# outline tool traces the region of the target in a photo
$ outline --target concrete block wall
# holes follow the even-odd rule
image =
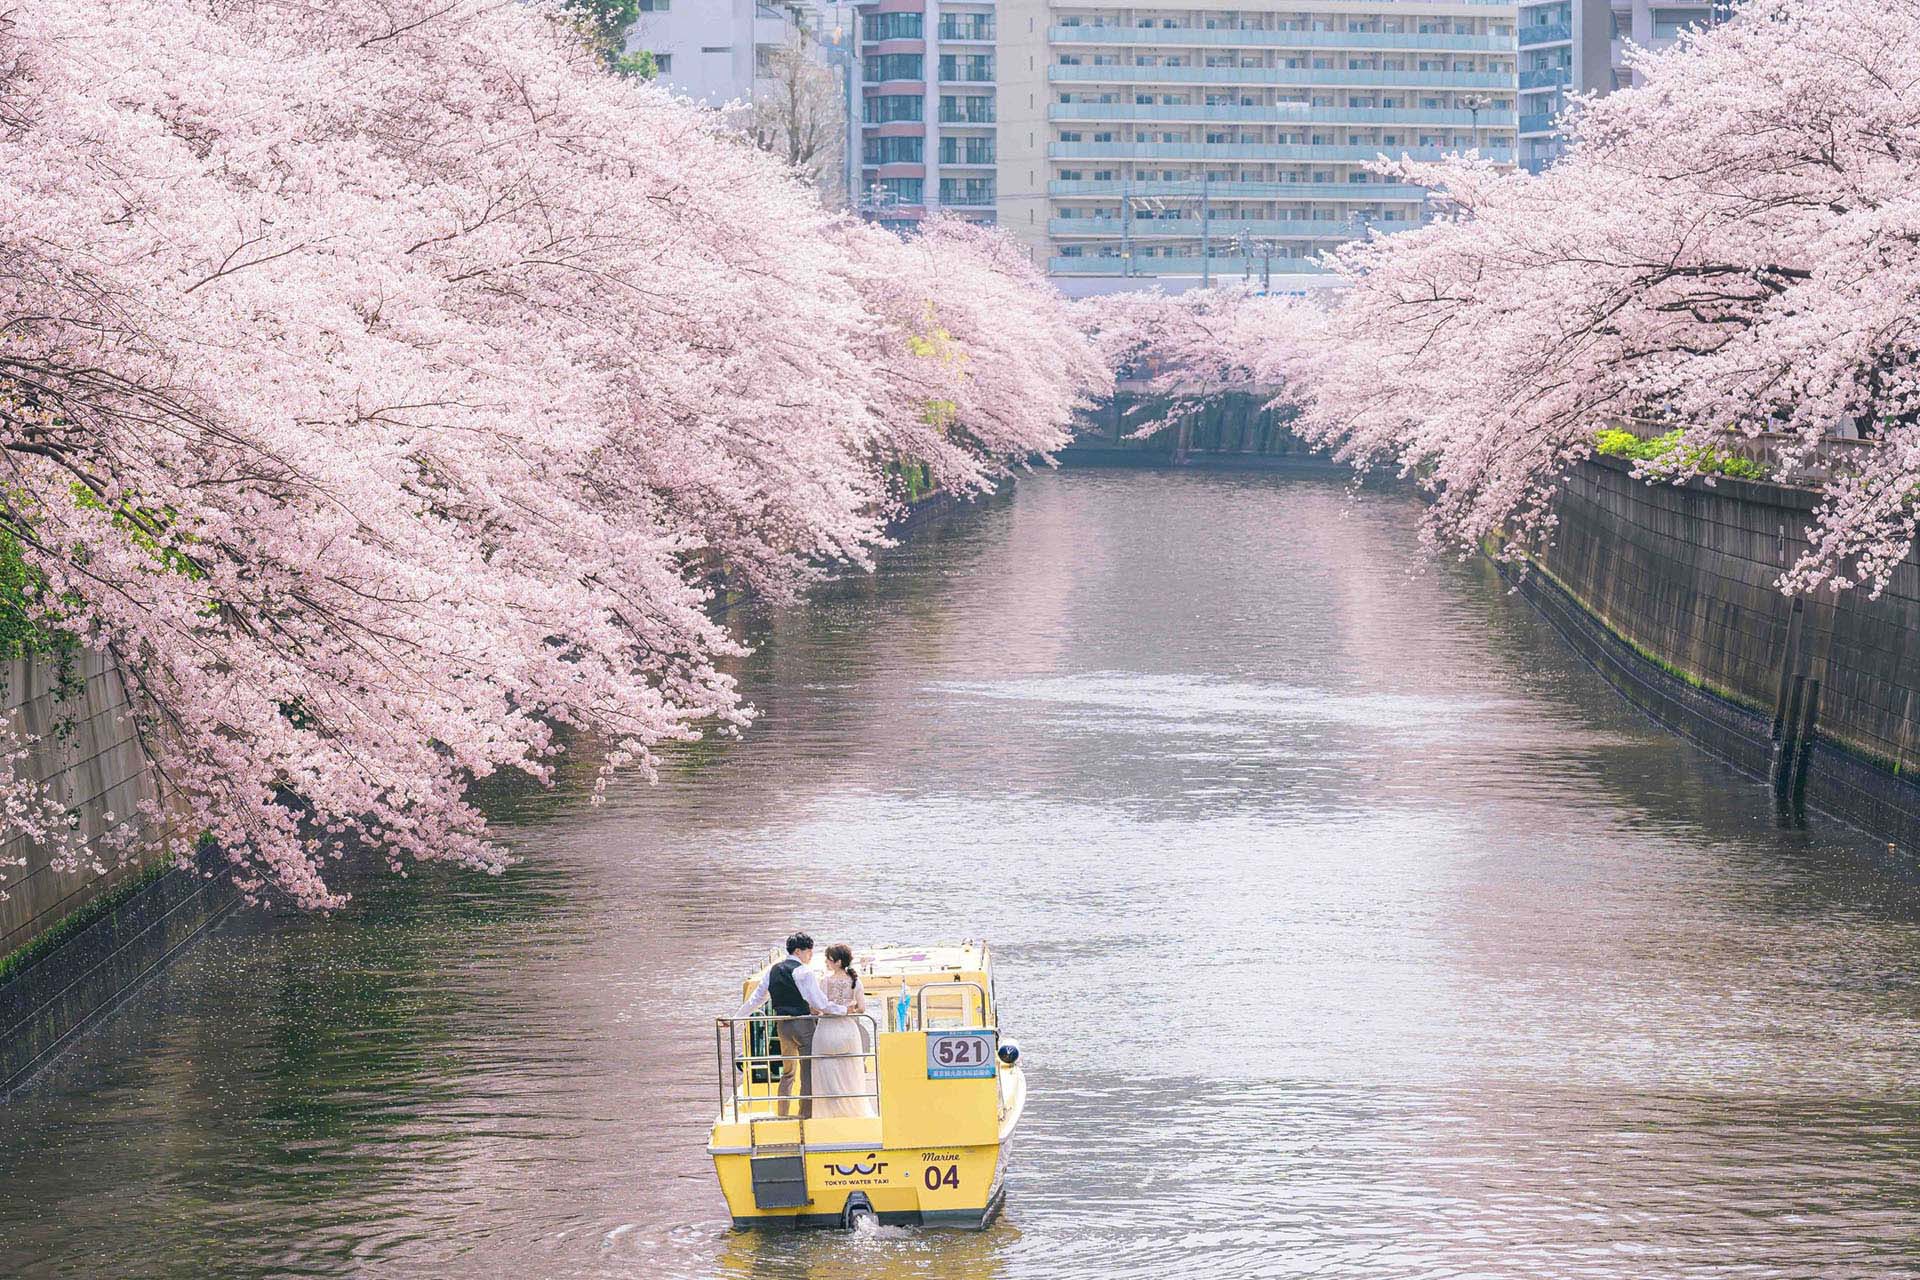
[[[1793,601],[1779,593],[1776,580],[1808,548],[1805,534],[1818,495],[1808,490],[1721,478],[1715,485],[1646,485],[1616,459],[1597,459],[1576,469],[1559,504],[1560,529],[1539,562],[1613,631],[1717,693],[1772,717],[1785,664],[1821,679],[1821,735],[1903,775],[1920,764],[1920,566],[1911,556],[1877,601],[1860,589],[1806,596],[1797,653],[1786,653]]]
[[[1781,573],[1803,554],[1818,494],[1809,490],[1738,480],[1649,485],[1632,477],[1624,461],[1601,458],[1582,463],[1569,477],[1555,508],[1560,522],[1551,544],[1536,550],[1525,592],[1614,685],[1652,715],[1749,773],[1767,774],[1784,693],[1795,676],[1819,683],[1817,729],[1806,774],[1806,803],[1911,849],[1920,848],[1920,562],[1911,556],[1877,600],[1860,589],[1789,599],[1776,586]]]
[[[50,782],[61,801],[79,812],[83,829],[96,838],[136,821],[139,802],[157,795],[153,769],[135,734],[123,676],[102,655],[81,651],[70,660],[68,688],[62,689],[62,663],[41,657],[0,663],[0,708],[14,734],[35,738],[22,767],[30,776]],[[156,855],[157,832],[136,832],[136,862],[96,875],[88,870],[60,871],[53,868],[49,851],[11,833],[0,833],[0,858],[26,857],[25,867],[7,866],[0,884],[9,896],[0,903],[0,956],[12,952],[35,935],[141,870]]]

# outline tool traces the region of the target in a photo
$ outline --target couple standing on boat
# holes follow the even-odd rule
[[[778,1114],[787,1117],[795,1079],[799,1081],[798,1115],[801,1119],[874,1115],[871,1082],[867,1079],[865,1033],[854,1015],[864,1013],[868,1005],[848,944],[833,943],[825,951],[826,975],[823,979],[811,967],[815,941],[802,931],[786,939],[787,959],[772,965],[735,1017],[748,1019],[765,1004],[771,1004],[783,1059],[778,1086]]]

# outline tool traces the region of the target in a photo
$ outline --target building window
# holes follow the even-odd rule
[[[868,41],[876,41],[894,39],[921,39],[923,31],[923,15],[919,13],[886,13],[866,15],[863,20],[863,38]]]
[[[862,74],[865,81],[872,83],[893,80],[918,80],[922,78],[923,55],[915,53],[898,53],[896,54],[868,55],[863,62]]]
[[[638,11],[644,13],[658,13],[671,11],[671,0],[639,0]]]
[[[870,137],[864,140],[863,162],[872,165],[896,163],[920,163],[923,159],[923,137],[917,135],[897,137]]]
[[[990,164],[995,162],[994,138],[989,137],[959,137],[948,135],[940,138],[939,159],[942,164]]]
[[[916,94],[870,96],[865,99],[864,122],[870,124],[903,121],[919,121],[923,119],[923,96]]]
[[[665,77],[671,75],[672,69],[672,54],[655,53],[653,57],[657,75]]]
[[[988,82],[994,79],[993,55],[987,54],[968,54],[960,55],[946,54],[939,57],[939,77],[941,81]]]
[[[994,203],[994,179],[990,177],[957,179],[942,179],[940,183],[940,202],[944,205],[990,205]]]
[[[942,123],[959,123],[978,124],[993,123],[995,119],[995,105],[993,97],[979,96],[941,96],[940,101],[940,111],[939,118]]]
[[[889,203],[914,205],[921,204],[923,200],[924,178],[881,178],[874,185],[880,188]]]

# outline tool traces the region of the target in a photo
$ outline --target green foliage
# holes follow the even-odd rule
[[[1682,444],[1683,431],[1677,429],[1656,437],[1643,439],[1626,430],[1604,429],[1596,433],[1596,452],[1603,455],[1656,464],[1659,469],[1670,471],[1681,470],[1753,480],[1764,479],[1768,474],[1767,468],[1759,462],[1708,446]]]
[[[624,78],[643,80],[651,80],[657,77],[658,69],[653,53],[643,50],[632,53],[620,55],[613,60],[612,67],[615,73]]]
[[[30,601],[38,595],[44,580],[26,564],[19,540],[0,532],[0,661],[46,651],[51,639],[30,613]]]
[[[895,462],[888,465],[889,474],[902,486],[908,503],[916,502],[934,490],[929,467],[925,463],[909,462]]]
[[[587,40],[615,74],[650,80],[656,71],[653,55],[645,52],[629,55],[624,52],[627,35],[640,13],[638,0],[568,0],[565,8],[573,16]]]

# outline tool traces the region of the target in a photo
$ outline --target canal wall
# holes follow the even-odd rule
[[[1331,461],[1290,430],[1297,411],[1290,407],[1268,408],[1269,396],[1255,393],[1223,394],[1185,408],[1175,422],[1143,439],[1132,438],[1132,434],[1176,408],[1172,400],[1122,391],[1079,417],[1073,440],[1059,455],[1063,463],[1087,465],[1202,465],[1251,468],[1296,466],[1304,462],[1332,466]]]
[[[177,870],[160,857],[166,831],[137,829],[130,834],[137,856],[102,872],[56,869],[48,852],[19,837],[0,846],[0,857],[24,859],[0,885],[8,894],[0,909],[0,1100],[24,1084],[62,1049],[123,1001],[232,908],[239,898],[214,849],[202,850],[200,867]],[[0,709],[16,733],[35,739],[19,768],[49,784],[95,837],[136,822],[139,803],[158,796],[153,766],[134,734],[122,675],[99,655],[77,653],[69,660],[38,658],[0,663]],[[960,499],[941,491],[909,502],[888,526],[888,536],[906,541],[990,499]],[[752,600],[742,589],[717,580],[713,611],[722,616]]]
[[[0,1097],[11,1091],[92,1021],[140,983],[233,902],[227,881],[174,870],[160,860],[167,830],[147,827],[138,815],[141,803],[159,798],[152,764],[133,731],[127,688],[120,672],[100,654],[79,651],[0,662],[0,707],[15,738],[28,744],[15,769],[47,785],[91,837],[104,839],[117,833],[128,840],[134,856],[101,870],[56,867],[50,850],[16,834],[0,845],[6,899],[0,902]]]
[[[1519,589],[1605,677],[1650,715],[1745,772],[1770,782],[1783,805],[1818,809],[1907,848],[1920,850],[1920,563],[1910,556],[1877,601],[1860,589],[1789,600],[1775,585],[1782,571],[1802,556],[1818,493],[1812,489],[1725,478],[1650,485],[1634,478],[1623,460],[1595,457],[1573,470],[1556,505],[1559,526],[1550,545],[1535,548],[1528,564],[1504,568]]]

